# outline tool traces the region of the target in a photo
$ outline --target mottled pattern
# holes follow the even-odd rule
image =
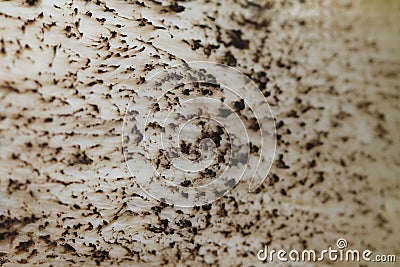
[[[267,244],[274,248],[323,249],[334,245],[339,237],[347,238],[351,248],[370,249],[377,253],[400,254],[400,184],[399,179],[400,167],[400,3],[396,1],[245,1],[179,1],[175,2],[141,1],[103,1],[14,0],[0,2],[0,261],[4,266],[33,265],[50,266],[82,265],[167,266],[191,265],[236,266],[267,266],[256,259],[256,252]],[[239,184],[228,195],[209,205],[197,208],[177,209],[148,198],[139,188],[127,170],[122,151],[121,137],[124,113],[131,98],[140,93],[139,86],[150,76],[165,67],[193,60],[213,61],[236,67],[255,81],[269,102],[276,118],[278,139],[276,160],[264,186],[254,193],[247,193],[247,184]],[[336,263],[344,266],[357,264]]]

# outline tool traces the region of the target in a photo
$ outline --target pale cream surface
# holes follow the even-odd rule
[[[267,244],[273,248],[322,250],[335,245],[337,239],[346,238],[350,248],[369,249],[376,254],[396,254],[400,262],[400,106],[400,1],[279,1],[273,3],[265,1],[205,1],[177,2],[186,8],[180,13],[169,3],[122,1],[63,1],[43,0],[33,7],[20,1],[0,2],[0,262],[5,266],[31,265],[56,266],[76,265],[167,266],[279,266],[278,263],[261,263],[255,254]],[[276,118],[278,139],[276,159],[267,180],[257,193],[247,193],[247,184],[240,184],[226,196],[206,207],[182,209],[166,206],[146,196],[128,172],[121,148],[123,117],[130,99],[139,94],[141,80],[168,66],[194,60],[202,60],[230,64],[251,77],[264,93]],[[245,49],[236,48],[231,38],[232,30],[241,30]],[[297,263],[292,265],[319,266],[333,263]],[[357,266],[357,263],[336,262],[334,266]],[[381,266],[397,266],[389,263]]]

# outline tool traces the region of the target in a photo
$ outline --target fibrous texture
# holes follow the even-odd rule
[[[352,248],[370,249],[376,253],[400,254],[399,232],[400,206],[399,202],[400,130],[400,7],[398,1],[188,1],[167,2],[149,1],[4,1],[0,3],[0,262],[6,266],[24,264],[50,266],[85,265],[158,266],[165,265],[266,266],[255,256],[266,244],[273,248],[322,249],[334,245],[338,238],[346,238]],[[179,208],[161,203],[147,196],[139,187],[126,167],[121,140],[124,115],[129,102],[141,93],[139,87],[152,75],[168,67],[192,61],[211,61],[235,67],[253,80],[266,98],[275,116],[277,144],[276,158],[265,183],[255,192],[249,194],[246,183],[240,183],[227,195],[208,205],[191,208]]]

